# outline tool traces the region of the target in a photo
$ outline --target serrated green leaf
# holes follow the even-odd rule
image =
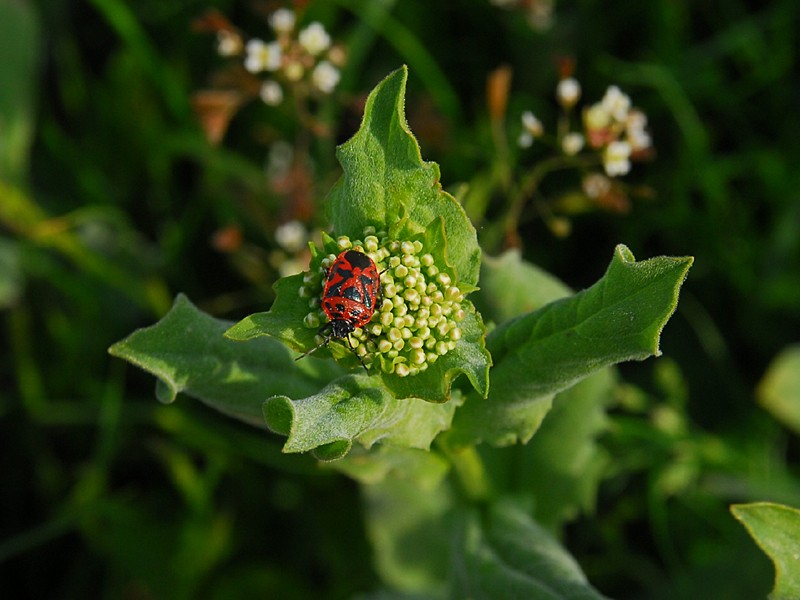
[[[313,450],[319,459],[334,460],[343,457],[355,441],[368,448],[378,441],[393,442],[407,447],[427,449],[436,435],[449,427],[456,404],[432,404],[416,398],[397,399],[378,383],[376,378],[361,374],[351,374],[338,378],[314,394],[296,399],[283,395],[275,395],[264,404],[264,414],[268,427],[274,431],[288,436],[283,452],[302,452]]]
[[[303,352],[316,346],[315,338],[319,329],[304,326],[304,319],[310,310],[310,299],[302,296],[300,292],[302,287],[304,274],[301,273],[279,279],[274,286],[276,297],[270,310],[250,315],[233,325],[225,333],[225,337],[238,341],[249,341],[264,335],[278,339],[299,353]],[[339,350],[336,356],[342,360],[344,364],[351,368],[361,368],[357,359],[338,341],[331,345],[320,347],[308,362],[316,363],[319,358],[330,357],[334,350]]]
[[[554,302],[539,310],[502,325],[492,332],[489,342],[491,351],[498,365],[493,373],[500,391],[520,390],[516,394],[533,397],[563,389],[580,378],[602,366],[628,360],[639,360],[660,354],[659,344],[661,331],[677,306],[678,292],[692,263],[692,258],[662,257],[636,262],[631,252],[621,244],[616,249],[610,265],[603,278],[590,288],[567,298]],[[520,379],[520,371],[528,375]]]
[[[248,341],[263,336],[268,335],[282,341],[290,347],[299,351],[304,348],[314,346],[313,341],[317,331],[303,326],[303,320],[309,311],[308,299],[300,298],[300,290],[302,286],[303,273],[279,279],[274,286],[276,298],[270,310],[250,315],[229,328],[225,333],[225,337],[238,341]]]
[[[446,434],[448,444],[454,447],[476,444],[483,441],[499,447],[528,442],[540,427],[542,422],[551,409],[555,394],[549,394],[525,401],[503,402],[493,400],[495,396],[491,392],[488,399],[479,398],[476,394],[469,394],[465,402],[455,414],[452,427]]]
[[[510,598],[524,598],[528,600],[598,600],[605,598],[591,587],[576,561],[563,549],[555,538],[526,514],[511,504],[502,502],[490,506],[484,518],[474,511],[466,512],[462,522],[460,540],[454,544],[453,561],[453,598],[497,599]]]
[[[170,311],[155,325],[138,330],[109,348],[110,354],[126,360],[159,378],[158,396],[161,401],[172,402],[180,392],[194,397],[224,413],[255,425],[263,426],[262,405],[267,398],[280,392],[301,396],[313,393],[326,381],[340,371],[334,364],[317,362],[298,366],[286,347],[273,339],[263,338],[248,344],[241,344],[224,337],[223,333],[231,326],[230,322],[216,319],[200,311],[183,295],[178,295]]]
[[[472,291],[478,280],[480,261],[480,251],[475,230],[462,207],[453,197],[442,190],[439,168],[436,163],[422,161],[420,148],[406,122],[404,107],[407,69],[402,67],[385,78],[372,92],[367,101],[361,127],[351,139],[338,148],[337,155],[344,174],[328,196],[328,210],[333,229],[337,234],[360,238],[368,225],[387,232],[395,239],[414,239],[443,228],[447,247],[440,243],[430,247],[439,264],[445,264],[453,268],[458,284],[464,292]]]
[[[490,333],[487,342],[494,364],[489,398],[485,402],[471,395],[455,417],[451,441],[455,445],[483,440],[499,445],[529,440],[551,407],[553,395],[599,369],[622,361],[642,359],[660,354],[659,345],[660,333],[677,306],[678,292],[694,259],[662,257],[638,262],[624,245],[616,248],[614,256],[603,278],[590,288],[500,325]]]
[[[730,506],[735,518],[741,522],[758,545],[772,560],[776,571],[774,588],[769,596],[770,600],[795,600],[800,597],[800,534],[800,511],[794,508],[772,503],[754,503]]]
[[[759,384],[756,392],[759,403],[777,419],[796,433],[800,435],[800,345],[794,345],[783,349],[772,362],[763,378]]]

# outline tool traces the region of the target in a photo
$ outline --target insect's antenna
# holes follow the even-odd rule
[[[329,342],[330,338],[326,338],[326,340],[297,357],[293,360],[297,361],[313,353],[323,346],[327,346],[328,342]]]
[[[297,357],[293,360],[297,361],[313,353],[323,346],[327,346],[331,338],[330,334],[326,335],[324,341]],[[323,332],[326,332],[330,330],[330,322],[321,328],[318,333],[319,335],[323,335]]]

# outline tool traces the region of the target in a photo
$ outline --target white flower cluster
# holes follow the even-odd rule
[[[610,86],[601,101],[583,110],[583,131],[564,131],[559,134],[560,149],[567,156],[577,155],[588,145],[590,149],[599,152],[606,174],[611,178],[629,173],[631,158],[643,155],[652,145],[650,136],[646,129],[647,119],[645,114],[632,106],[630,98],[616,86]],[[564,111],[569,112],[575,107],[581,97],[581,87],[578,81],[571,77],[561,79],[556,89],[556,99]],[[544,135],[544,127],[537,117],[530,111],[524,111],[521,116],[523,128],[518,140],[519,145],[524,148],[530,147],[535,139]]]
[[[269,23],[277,38],[268,42],[258,38],[249,39],[246,43],[235,30],[225,29],[218,32],[217,45],[218,53],[223,56],[243,56],[243,64],[246,70],[254,75],[269,74],[268,78],[262,81],[259,94],[262,100],[269,105],[279,105],[285,96],[282,83],[308,82],[312,90],[324,94],[332,93],[340,81],[340,67],[345,63],[345,54],[341,47],[333,44],[331,37],[322,24],[316,21],[297,31],[296,14],[291,9],[281,8],[272,13],[269,18]]]
[[[601,100],[584,110],[583,119],[589,145],[602,152],[603,165],[607,175],[613,177],[627,174],[631,168],[630,161],[631,157],[642,153],[650,148],[652,144],[650,136],[646,130],[647,120],[646,115],[641,111],[632,107],[630,98],[616,86],[610,86]]]
[[[365,328],[358,328],[351,335],[351,343],[354,350],[367,364],[378,364],[381,370],[403,377],[416,375],[455,348],[462,335],[460,323],[465,318],[464,297],[449,274],[436,265],[432,254],[425,252],[421,241],[390,240],[385,232],[377,232],[372,228],[366,228],[363,240],[351,240],[347,237],[340,237],[337,241],[339,250],[356,249],[371,257],[379,270],[382,294],[372,319]],[[337,259],[334,253],[323,259],[319,269],[306,274],[300,296],[309,299],[310,311],[303,322],[307,328],[317,329],[328,320],[320,306],[326,270]]]

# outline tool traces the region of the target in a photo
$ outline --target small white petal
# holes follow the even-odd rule
[[[246,45],[246,56],[244,62],[244,66],[249,72],[256,73],[262,71],[262,65],[261,56],[265,45],[263,41],[259,39],[250,39]]]
[[[631,147],[629,143],[624,141],[616,141],[610,143],[606,148],[603,154],[603,162],[606,173],[610,176],[626,175],[630,169],[630,159]]]
[[[297,61],[292,61],[287,64],[284,68],[283,73],[288,80],[293,81],[298,81],[302,78],[305,73],[305,69],[301,63]]]
[[[597,103],[585,110],[583,115],[586,128],[590,130],[598,130],[603,129],[609,125],[611,120],[611,116],[607,109],[601,103]]]
[[[608,193],[611,189],[611,180],[606,176],[600,173],[590,173],[583,178],[582,183],[582,188],[584,192],[588,197],[596,199],[601,197]]]
[[[521,116],[522,124],[527,132],[534,137],[540,137],[543,133],[543,126],[540,120],[530,111],[524,111]]]
[[[329,48],[331,44],[331,39],[329,35],[322,24],[318,22],[313,22],[299,33],[298,40],[301,46],[310,54],[316,56]]]
[[[312,82],[318,89],[324,93],[331,93],[339,83],[340,77],[340,71],[328,61],[321,61],[314,69],[311,76]]]
[[[581,87],[579,83],[576,79],[570,77],[560,80],[557,86],[556,95],[558,100],[561,105],[567,107],[571,107],[575,105],[579,99],[581,94]]]
[[[283,101],[283,90],[279,83],[272,80],[265,80],[260,87],[260,97],[265,103],[271,106],[277,106]]]
[[[269,19],[270,24],[276,33],[289,33],[294,29],[296,18],[295,14],[291,9],[281,8],[272,13]]]
[[[253,39],[247,42],[246,49],[247,56],[245,57],[244,66],[249,72],[256,73],[264,71],[275,71],[280,67],[282,56],[282,51],[280,45],[276,42],[265,43],[259,39]]]
[[[304,225],[298,221],[294,220],[283,224],[278,227],[275,232],[275,238],[279,245],[289,252],[296,252],[304,247],[308,239],[308,234]]]
[[[532,135],[526,131],[523,131],[518,138],[517,143],[522,148],[528,148],[533,145],[534,139]]]
[[[561,141],[562,151],[569,156],[573,156],[579,153],[583,148],[585,141],[582,134],[573,132],[565,134]]]
[[[631,106],[631,99],[616,86],[610,86],[607,90],[601,102],[603,107],[616,121],[623,122],[626,120]]]
[[[243,42],[240,36],[235,32],[228,30],[220,30],[217,35],[217,51],[222,56],[234,56],[240,53],[243,46]]]

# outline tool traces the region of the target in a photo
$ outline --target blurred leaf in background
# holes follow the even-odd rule
[[[800,434],[800,345],[795,344],[785,348],[774,358],[759,384],[756,391],[759,402],[767,411],[796,434]]]
[[[36,93],[38,89],[39,57],[39,23],[34,10],[29,3],[1,0],[0,5],[0,87],[0,203],[5,203],[7,195],[12,193],[12,186],[22,186],[28,184],[28,159],[34,131],[34,116],[36,108]],[[19,245],[0,232],[0,309],[13,305],[19,298],[24,280]]]
[[[34,131],[34,116],[37,106],[36,95],[39,87],[40,47],[40,25],[34,8],[30,3],[11,0],[1,0],[0,5],[0,54],[2,61],[0,72],[0,181],[20,186],[27,181],[29,152]]]
[[[800,511],[786,506],[769,503],[754,503],[745,505],[732,505],[731,512],[745,527],[754,540],[773,562],[776,571],[774,588],[769,596],[770,600],[789,600],[800,596],[800,564],[798,560],[800,553]]]

